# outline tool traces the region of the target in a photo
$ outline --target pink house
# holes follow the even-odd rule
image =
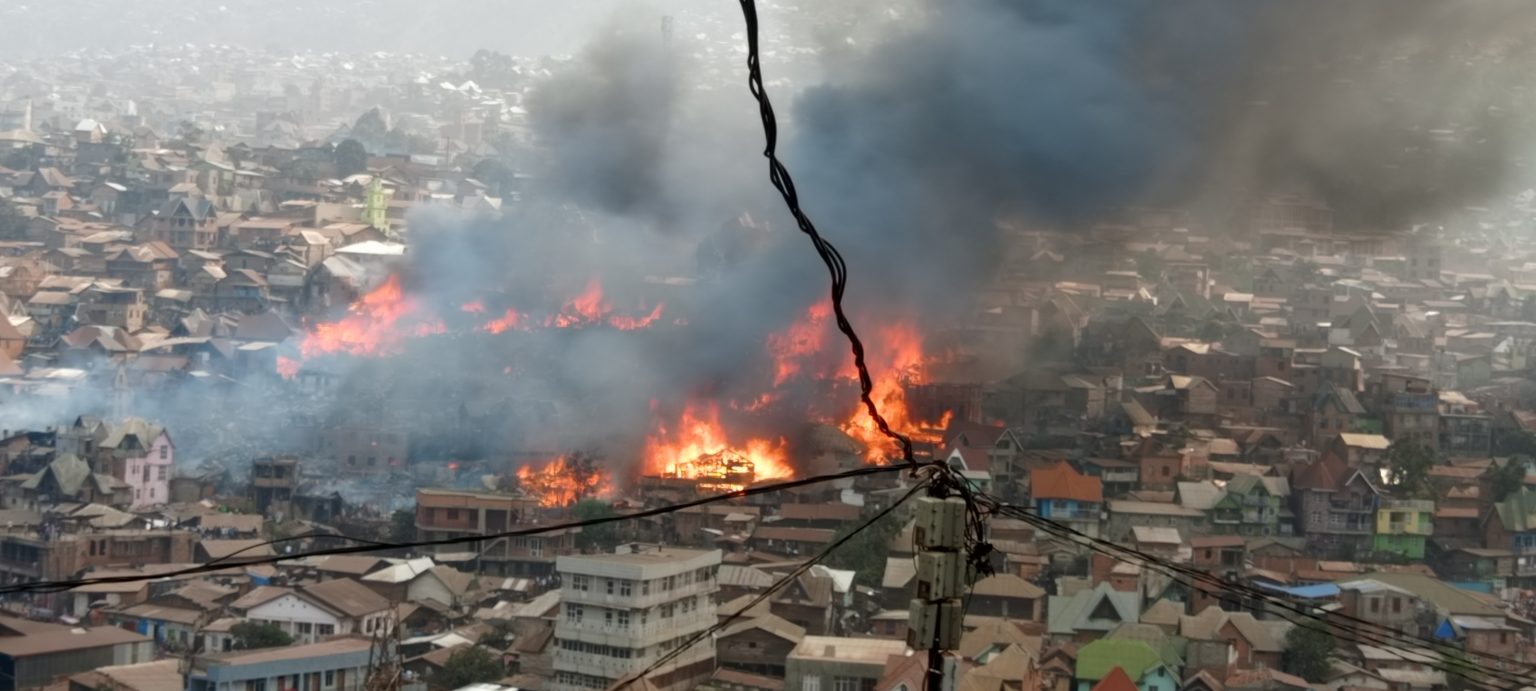
[[[140,509],[169,502],[169,481],[175,457],[174,444],[164,428],[136,418],[129,418],[120,423],[106,425],[105,435],[98,446],[102,451],[111,453],[111,474],[130,485],[132,498],[131,509]]]

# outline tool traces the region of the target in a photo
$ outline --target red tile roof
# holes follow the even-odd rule
[[[1137,691],[1138,687],[1121,667],[1115,667],[1096,684],[1092,687],[1092,691]]]
[[[1031,496],[1036,499],[1056,499],[1098,503],[1103,501],[1102,482],[1097,478],[1086,476],[1078,472],[1067,463],[1062,461],[1051,467],[1032,470],[1030,474]]]

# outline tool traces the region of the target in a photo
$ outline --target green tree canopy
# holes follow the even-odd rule
[[[288,646],[294,644],[294,639],[275,624],[255,622],[243,622],[233,626],[230,631],[233,636],[233,648],[239,650],[279,647]]]
[[[877,588],[881,583],[890,549],[890,543],[901,530],[904,524],[903,519],[898,517],[898,512],[892,511],[861,530],[863,522],[857,521],[843,525],[835,534],[833,544],[842,539],[851,532],[858,531],[849,541],[832,551],[825,563],[831,568],[854,571],[859,584]]]
[[[410,509],[401,509],[392,513],[389,528],[388,541],[395,543],[404,543],[413,541],[417,538],[416,519],[416,512]]]
[[[1287,634],[1282,654],[1281,665],[1283,671],[1310,681],[1324,681],[1330,670],[1330,660],[1335,651],[1336,641],[1333,635],[1323,626],[1316,624],[1297,624]]]
[[[1438,463],[1435,452],[1422,444],[1407,440],[1400,440],[1392,444],[1387,451],[1387,457],[1391,488],[1402,496],[1414,498],[1433,498],[1434,494],[1429,481],[1429,471]]]
[[[449,691],[473,684],[493,682],[502,679],[505,675],[505,666],[494,652],[481,646],[472,646],[453,653],[441,669],[430,678],[430,686],[437,691]]]
[[[1511,494],[1519,491],[1524,485],[1532,459],[1525,456],[1516,456],[1511,458],[1501,467],[1496,468],[1490,475],[1490,486],[1493,502],[1502,502]]]
[[[584,549],[594,548],[610,552],[620,541],[616,523],[607,523],[600,525],[583,527],[577,538],[578,545]],[[583,499],[575,504],[572,510],[577,521],[588,521],[615,516],[616,512],[610,503],[597,499]]]
[[[368,152],[364,145],[356,139],[348,138],[337,145],[333,154],[338,176],[344,178],[360,173],[368,172]]]
[[[25,234],[27,227],[28,219],[12,201],[5,199],[0,199],[0,238],[9,240],[22,238]]]

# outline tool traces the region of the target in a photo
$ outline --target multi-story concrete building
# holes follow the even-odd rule
[[[430,540],[505,532],[516,528],[537,526],[539,521],[537,500],[515,495],[442,489],[417,489],[417,524],[419,539]],[[553,570],[556,557],[576,553],[575,537],[579,529],[549,531],[524,537],[484,539],[470,545],[479,558],[479,571],[489,575],[520,576],[548,576]],[[437,554],[465,551],[463,546],[439,546]]]
[[[338,638],[312,644],[221,653],[196,657],[187,678],[186,688],[190,691],[214,691],[218,689],[305,689],[309,691],[352,691],[363,688],[376,652],[370,639],[364,636]]]
[[[717,574],[722,556],[720,551],[685,550],[663,547],[639,547],[622,554],[559,557],[556,567],[561,579],[561,611],[556,623],[554,645],[554,676],[547,688],[551,691],[602,690],[650,666],[717,622],[713,596],[718,587]],[[651,673],[647,681],[661,691],[674,691],[690,688],[711,674],[715,664],[714,640],[706,636]]]

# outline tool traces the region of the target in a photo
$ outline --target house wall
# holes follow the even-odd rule
[[[786,660],[797,644],[761,629],[754,628],[717,640],[716,654],[719,664],[723,667],[779,678],[785,675]]]
[[[319,631],[320,627],[326,625],[333,627],[333,634],[353,633],[356,622],[350,619],[341,619],[293,594],[289,594],[248,610],[247,615],[249,619],[270,622],[278,626],[300,643],[315,643],[331,633],[322,635]],[[303,632],[307,623],[308,633]]]
[[[409,583],[407,590],[407,601],[416,602],[430,599],[446,605],[456,605],[456,595],[435,575],[428,573],[420,576]]]
[[[171,470],[174,466],[175,451],[168,435],[162,433],[153,443],[144,456],[127,458],[124,462],[124,482],[131,486],[132,498],[131,509],[140,509],[155,505],[164,504],[170,502],[169,481]]]

